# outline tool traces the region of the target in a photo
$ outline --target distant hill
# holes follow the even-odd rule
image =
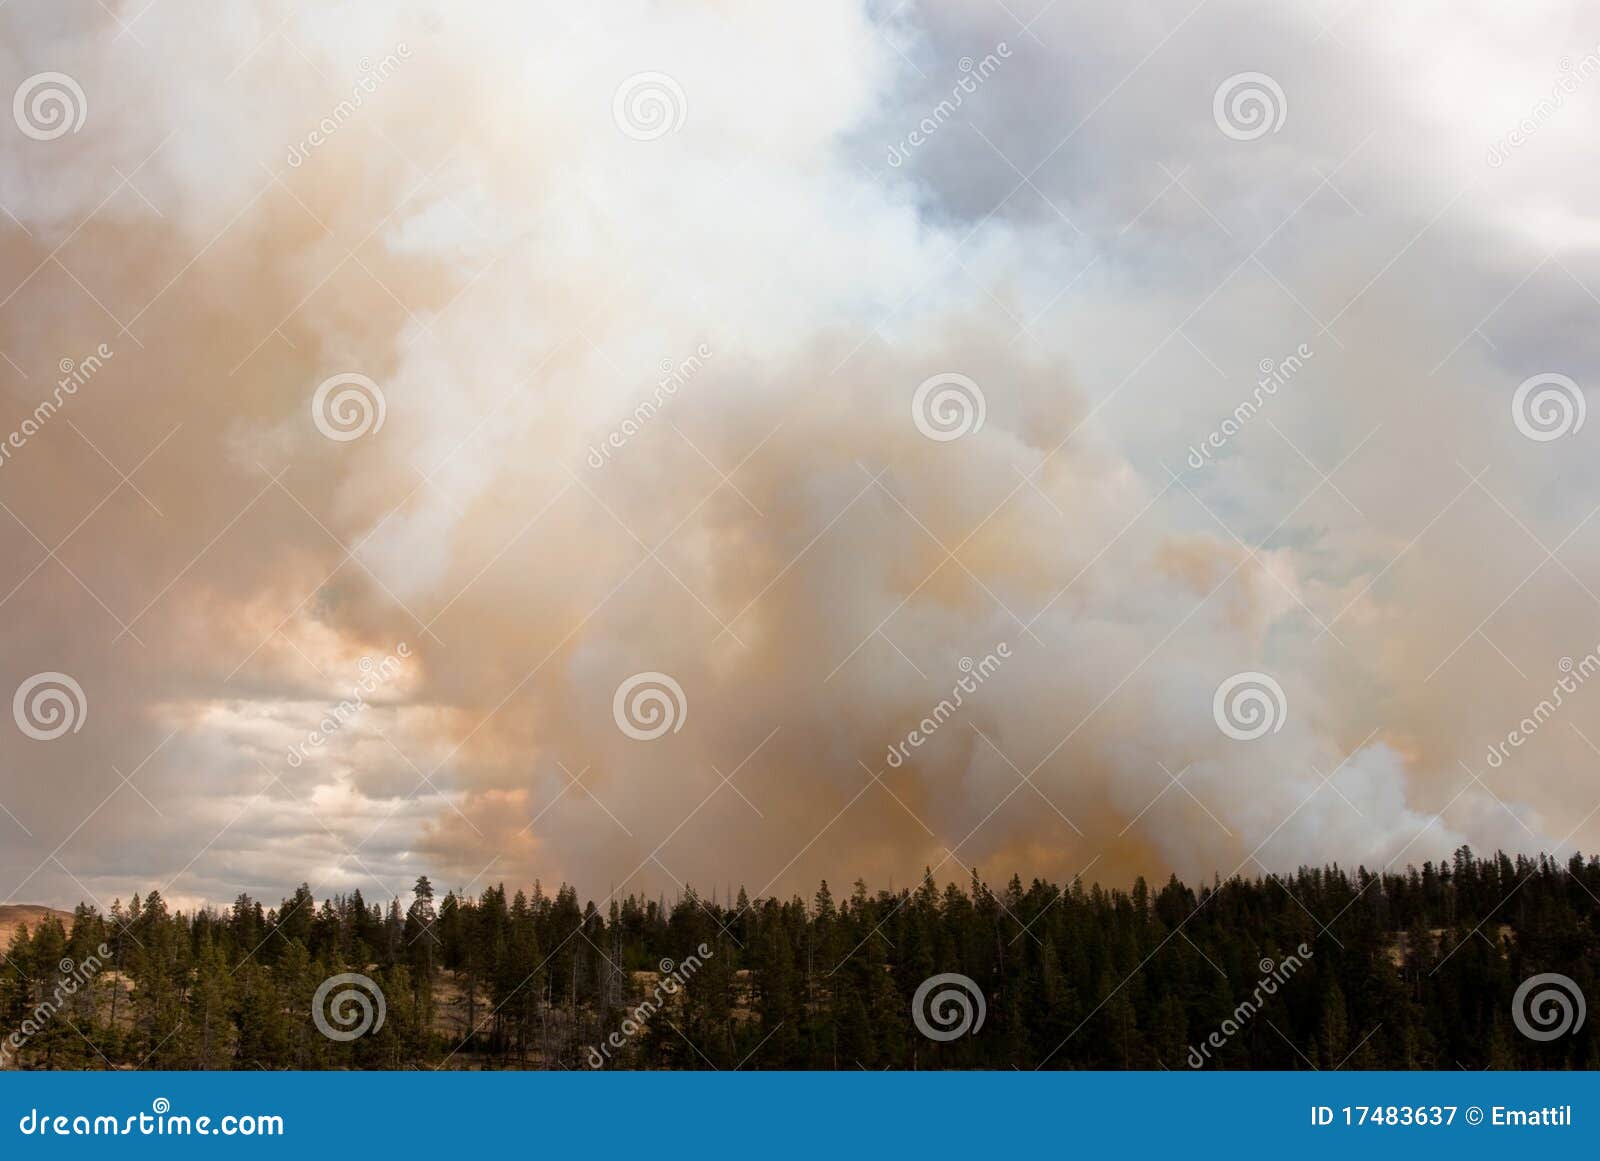
[[[17,928],[26,924],[31,933],[44,918],[54,915],[70,933],[72,913],[36,905],[0,905],[0,956],[3,956]]]

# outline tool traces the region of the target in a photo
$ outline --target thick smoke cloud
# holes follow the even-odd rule
[[[1567,852],[1593,840],[1600,693],[1579,681],[1600,636],[1592,431],[1535,441],[1513,421],[1513,393],[1531,375],[1594,378],[1594,172],[1574,146],[1593,130],[1596,38],[1569,4],[1536,21],[1439,5],[1393,14],[1148,3],[1114,15],[950,3],[881,13],[841,0],[782,12],[635,5],[593,14],[529,4],[250,6],[13,3],[0,11],[3,79],[66,73],[88,108],[78,132],[0,135],[4,431],[58,402],[0,461],[4,691],[41,672],[69,673],[85,693],[82,727],[50,742],[0,730],[0,886],[17,902],[101,901],[153,886],[184,903],[312,886],[385,898],[426,872],[447,886],[568,879],[583,890],[807,892],[818,878],[900,884],[917,875],[1187,876],[1440,857],[1459,845]],[[1244,140],[1218,126],[1214,94],[1241,72],[1272,77],[1286,114],[1277,130]],[[1248,671],[1277,683],[1273,727],[1251,741],[1218,728],[1217,687]],[[675,728],[644,741],[618,726],[617,689],[639,673],[668,674]],[[920,386],[939,376],[970,408],[932,406]]]

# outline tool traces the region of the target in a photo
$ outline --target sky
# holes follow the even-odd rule
[[[1582,4],[1170,1],[1084,8],[1048,0],[603,5],[16,0],[0,9],[0,78],[14,99],[0,130],[0,635],[0,900],[70,906],[156,889],[180,906],[353,890],[384,903],[427,873],[442,889],[573,882],[582,894],[780,893],[1013,875],[1106,882],[1419,863],[1460,847],[1569,855],[1600,839],[1600,501],[1586,397],[1600,367],[1600,174],[1591,155],[1600,106],[1600,21]]]

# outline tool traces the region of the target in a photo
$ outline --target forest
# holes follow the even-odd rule
[[[1127,890],[1013,878],[998,890],[980,880],[870,892],[862,881],[840,897],[824,881],[811,898],[705,897],[687,889],[671,902],[631,895],[583,905],[572,887],[437,893],[423,876],[409,901],[370,902],[358,891],[317,900],[306,885],[273,908],[242,894],[228,909],[172,910],[156,890],[102,910],[80,904],[68,924],[50,918],[15,933],[0,965],[0,1060],[4,1067],[50,1069],[852,1069],[1586,1069],[1600,1066],[1600,1040],[1578,1011],[1552,1039],[1529,1036],[1513,1007],[1529,977],[1556,972],[1577,988],[1576,1004],[1596,993],[1600,858],[1478,857],[1463,846],[1449,862],[1389,873],[1326,867],[1191,886],[1172,878],[1155,890],[1141,878]]]

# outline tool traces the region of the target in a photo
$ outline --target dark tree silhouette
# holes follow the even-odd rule
[[[689,888],[672,904],[631,895],[582,906],[574,889],[448,893],[436,903],[428,877],[418,878],[411,902],[368,903],[359,892],[317,900],[306,885],[272,910],[243,894],[226,911],[171,912],[157,891],[108,912],[80,905],[69,929],[53,918],[16,934],[0,967],[0,1061],[26,1068],[1011,1068],[1446,1068],[1592,1068],[1600,1066],[1600,1040],[1588,1022],[1551,1041],[1524,1036],[1512,1011],[1517,987],[1534,974],[1561,973],[1584,995],[1600,999],[1600,859],[1477,858],[1463,847],[1450,862],[1393,873],[1306,867],[1291,876],[1237,877],[1196,889],[1171,878],[1157,891],[1140,879],[1129,891],[1013,879],[998,893],[980,881],[871,893],[861,881],[843,898],[823,883],[812,897],[706,900]],[[912,1010],[919,986],[947,972],[966,977],[984,1022],[950,1039],[931,1038]],[[311,1009],[326,980],[354,974],[373,1009],[348,1038],[330,1036]]]

